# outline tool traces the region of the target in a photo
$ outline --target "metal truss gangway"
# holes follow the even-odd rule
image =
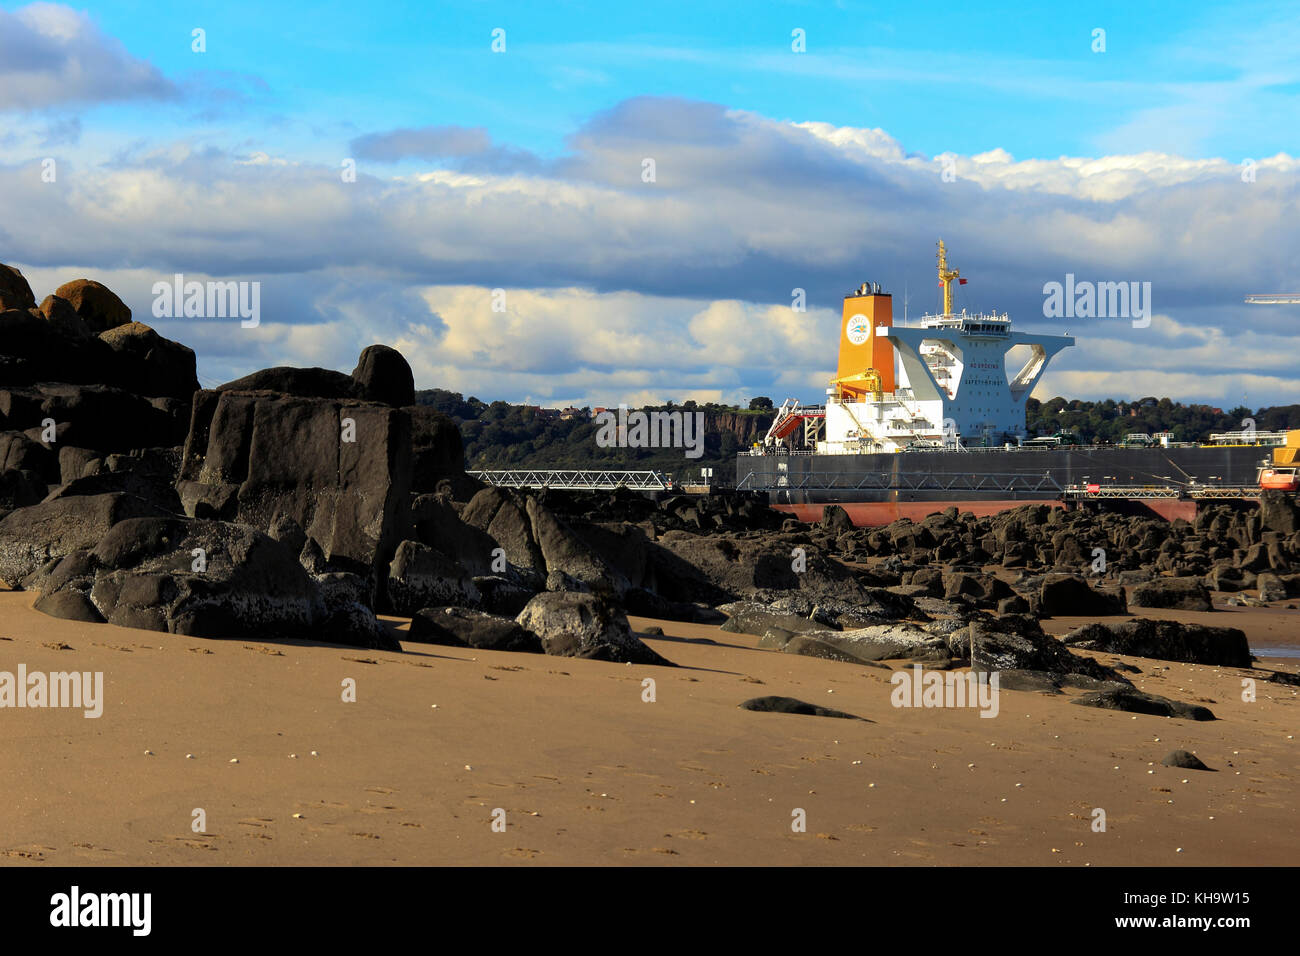
[[[472,470],[466,473],[496,487],[595,491],[622,488],[639,491],[663,491],[672,489],[672,479],[660,471],[545,469]]]

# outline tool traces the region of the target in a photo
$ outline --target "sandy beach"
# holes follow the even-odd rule
[[[0,592],[0,670],[104,672],[104,715],[89,720],[78,710],[4,709],[0,761],[7,793],[0,862],[37,865],[444,864],[1209,865],[1293,865],[1300,849],[1296,804],[1300,689],[1263,680],[1273,668],[1297,671],[1296,660],[1262,660],[1253,672],[1097,654],[1141,668],[1129,677],[1143,690],[1210,707],[1220,719],[1203,723],[1071,706],[1066,697],[1002,690],[998,717],[983,719],[975,709],[895,709],[890,703],[889,670],[759,651],[756,639],[705,626],[631,618],[633,628],[679,668],[631,666],[530,654],[490,653],[406,643],[402,654],[320,645],[210,640],[53,619],[31,610],[34,593]],[[1194,617],[1245,628],[1253,645],[1296,643],[1290,610],[1234,609]],[[869,722],[741,710],[742,700],[781,694],[866,717]],[[1195,752],[1214,773],[1163,767],[1160,759],[1178,747]],[[1258,678],[1256,703],[1241,700],[1246,676]],[[1106,832],[1093,832],[1094,809],[1106,811]],[[795,810],[806,812],[806,832],[791,831]],[[356,702],[341,700],[348,677],[356,681]],[[1078,622],[1061,619],[1044,622],[1056,634]],[[205,812],[205,833],[192,830],[195,809]],[[492,829],[496,810],[504,810],[505,832]],[[665,635],[643,635],[655,623]]]

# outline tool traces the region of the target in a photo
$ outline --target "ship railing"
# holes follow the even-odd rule
[[[766,490],[775,489],[787,490],[892,491],[896,490],[989,493],[1025,493],[1062,492],[1063,488],[1051,475],[997,474],[948,474],[893,472],[823,472],[799,474],[757,474],[750,472],[736,484],[738,489]]]

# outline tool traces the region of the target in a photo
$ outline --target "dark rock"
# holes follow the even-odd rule
[[[493,575],[474,576],[473,584],[480,594],[479,608],[489,613],[513,618],[519,614],[535,594],[535,591],[502,577]]]
[[[581,582],[594,592],[612,596],[622,595],[631,586],[626,577],[585,546],[582,541],[545,507],[532,498],[527,498],[526,511],[533,536],[539,548],[548,574],[559,571]]]
[[[400,643],[377,618],[371,605],[369,580],[358,575],[345,572],[330,572],[314,576],[319,593],[323,612],[319,614],[314,630],[317,638],[326,642],[394,651],[402,651]]]
[[[1043,616],[1095,616],[1125,614],[1127,610],[1121,593],[1117,595],[1094,590],[1080,574],[1050,573],[1043,576],[1039,592],[1039,614]]]
[[[911,624],[891,624],[840,632],[827,630],[796,633],[781,648],[784,653],[860,663],[872,663],[890,659],[903,659],[928,662],[937,666],[943,666],[951,660],[951,654],[945,641]]]
[[[90,623],[103,623],[104,619],[84,591],[69,589],[48,594],[42,594],[33,605],[34,609],[52,617],[68,620]]]
[[[343,373],[318,367],[302,368],[282,366],[257,371],[236,380],[217,386],[216,392],[243,392],[270,391],[286,396],[348,401],[358,397],[356,383],[351,377]]]
[[[130,518],[165,515],[159,509],[132,495],[116,493],[93,496],[61,498],[13,511],[0,520],[0,581],[17,588],[23,579],[53,558],[61,557],[75,550],[93,548],[115,524]]]
[[[838,505],[828,505],[824,507],[819,527],[837,534],[853,531],[855,526],[844,508]]]
[[[378,344],[365,347],[351,376],[355,383],[357,397],[390,405],[395,407],[412,406],[415,402],[413,374],[409,365],[401,353],[390,347]]]
[[[625,614],[600,595],[557,592],[547,592],[535,596],[518,616],[517,622],[526,629],[538,635],[547,654],[627,663],[675,666],[651,649],[632,633]]]
[[[1137,619],[1113,624],[1095,623],[1073,630],[1063,638],[1065,644],[1090,650],[1173,661],[1221,666],[1250,667],[1252,659],[1245,633],[1239,629],[1150,619]]]
[[[55,295],[49,295],[40,305],[39,310],[45,317],[57,334],[68,338],[85,339],[93,335],[89,327],[68,301]]]
[[[1129,688],[1084,694],[1071,700],[1072,704],[1126,712],[1204,721],[1217,719],[1210,710],[1202,706],[1188,704]]]
[[[196,372],[196,354],[186,346],[163,337],[147,325],[137,322],[131,322],[102,332],[98,337],[117,355],[119,372],[138,394],[153,396],[168,396],[187,402],[199,388]]]
[[[480,649],[530,653],[544,653],[541,640],[514,620],[460,607],[423,608],[413,616],[407,639],[415,642]]]
[[[268,535],[283,544],[293,552],[300,553],[307,543],[307,535],[298,522],[290,515],[282,513],[273,518],[268,529]]]
[[[501,547],[509,564],[534,577],[540,587],[546,576],[546,565],[533,533],[524,502],[506,491],[495,487],[488,487],[474,495],[460,516],[463,523],[484,533]]]
[[[841,711],[825,708],[789,697],[779,696],[765,696],[746,700],[738,706],[749,711],[818,716],[865,721],[870,722],[863,718]]]
[[[116,294],[97,281],[86,279],[79,279],[63,284],[53,294],[67,301],[84,321],[92,333],[96,335],[131,322],[131,311]]]
[[[1197,756],[1185,750],[1178,749],[1172,751],[1163,758],[1161,762],[1164,766],[1195,770],[1208,771],[1214,772],[1213,769],[1204,764]]]
[[[404,409],[411,421],[411,445],[412,489],[418,492],[434,492],[444,480],[450,483],[459,500],[472,495],[477,482],[464,474],[464,452],[462,436],[456,424],[451,418],[428,406],[413,405]]]
[[[727,620],[720,629],[732,633],[761,635],[772,628],[780,628],[793,633],[826,629],[825,624],[794,613],[783,613],[773,609],[772,605],[743,601],[721,605],[718,609],[729,616]]]
[[[36,302],[30,286],[25,278],[17,268],[0,263],[0,311],[13,310],[26,310],[35,307]]]
[[[1267,489],[1260,492],[1259,507],[1259,517],[1262,528],[1286,535],[1294,534],[1300,527],[1300,518],[1293,497],[1279,490]]]
[[[968,655],[975,672],[999,672],[1011,670],[1042,671],[1056,675],[1081,674],[1095,679],[1127,684],[1127,680],[1111,669],[1094,660],[1073,654],[1057,639],[1044,633],[1036,620],[1026,616],[1009,615],[990,621],[977,619],[971,622],[962,640],[955,636],[950,643],[955,653]]]
[[[461,566],[437,550],[416,542],[407,540],[399,544],[387,577],[387,592],[390,606],[394,613],[409,616],[424,608],[450,605],[465,606],[477,606],[482,598],[469,573]]]
[[[1203,584],[1195,578],[1170,578],[1164,577],[1140,584],[1128,590],[1128,604],[1137,607],[1162,608],[1199,611],[1213,611],[1211,599]]]
[[[326,400],[231,391],[199,391],[196,396],[177,487],[187,513],[197,517],[202,504],[224,519],[266,529],[283,514],[293,518],[319,545],[331,568],[371,576],[377,590],[400,542],[411,537],[409,486],[409,421],[402,411],[377,404],[350,404]]]

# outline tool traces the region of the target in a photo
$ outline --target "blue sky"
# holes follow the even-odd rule
[[[41,295],[78,274],[105,280],[148,322],[151,282],[174,273],[262,282],[266,321],[255,331],[158,320],[158,330],[197,349],[204,380],[220,381],[268,364],[320,364],[349,370],[361,345],[384,340],[407,351],[421,385],[546,404],[818,394],[833,365],[839,293],[871,277],[929,307],[934,240],[942,233],[971,284],[962,291],[969,306],[1009,309],[1019,324],[1046,330],[1040,286],[1069,272],[1100,281],[1152,281],[1156,320],[1144,331],[1114,322],[1070,330],[1080,342],[1059,359],[1036,394],[1081,397],[1159,395],[1224,404],[1300,402],[1287,357],[1295,311],[1242,305],[1243,293],[1300,287],[1296,229],[1300,22],[1293,4],[1144,3],[915,5],[866,3],[442,3],[0,4],[0,199],[12,215],[0,224],[0,259],[20,266]],[[344,158],[356,159],[359,180],[345,189],[336,172]],[[484,307],[495,287],[510,292],[505,316]],[[789,312],[791,288],[808,289],[809,313]],[[644,156],[657,160],[658,181],[648,187],[638,176]],[[35,172],[53,156],[60,181],[43,184]],[[206,53],[191,51],[192,29],[206,30]],[[943,156],[952,158],[955,182],[939,178]],[[807,52],[791,51],[793,30],[803,30]],[[1250,158],[1259,175],[1245,184],[1240,164]],[[505,31],[505,53],[490,49],[496,28]]]

